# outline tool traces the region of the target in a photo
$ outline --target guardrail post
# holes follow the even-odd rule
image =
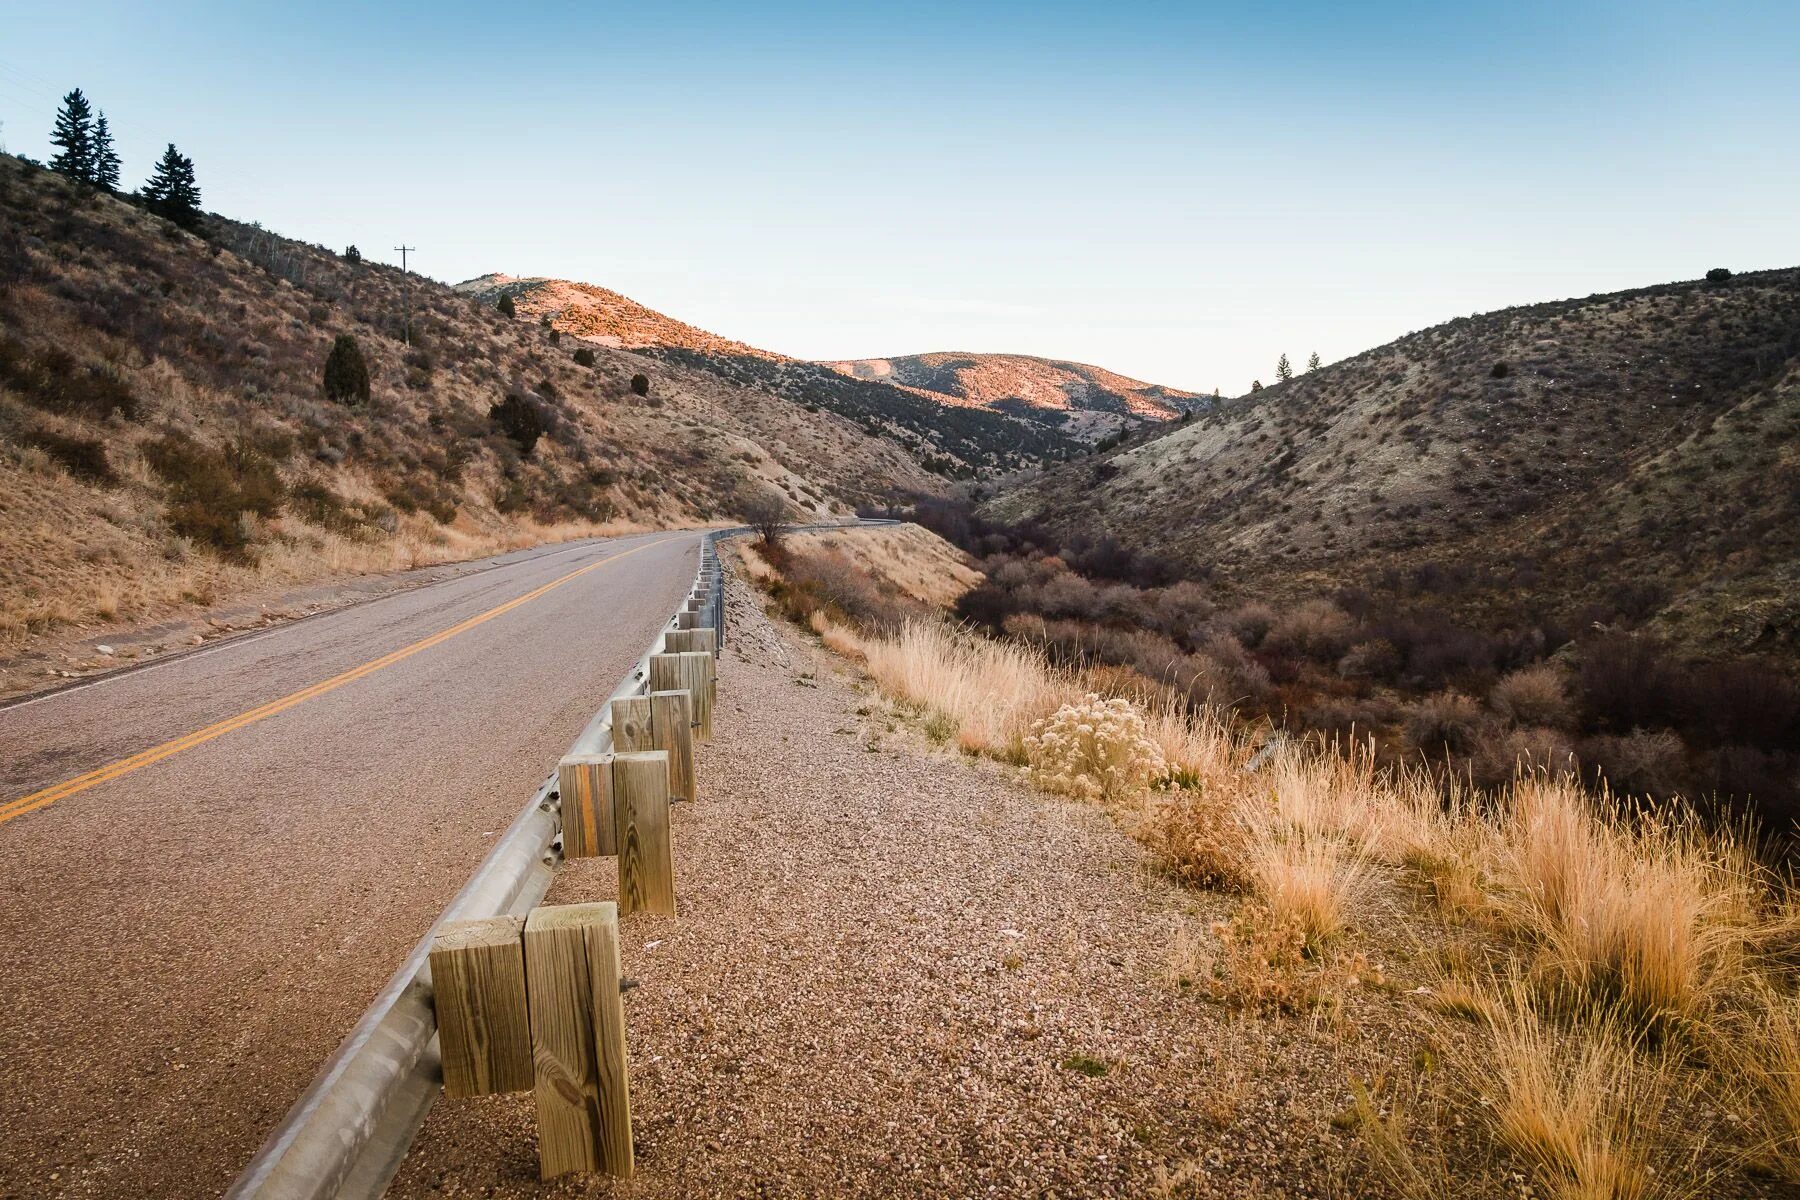
[[[668,631],[665,635],[665,651],[672,653],[701,651],[711,654],[715,648],[714,631],[709,627],[697,627],[690,629]]]
[[[615,752],[649,750],[657,748],[652,737],[653,721],[652,705],[648,696],[634,696],[613,700],[611,707],[613,744]]]
[[[617,823],[619,912],[622,916],[641,911],[673,915],[676,910],[670,830],[670,760],[667,751],[640,751],[615,754],[612,767]]]
[[[697,798],[697,781],[692,722],[692,699],[689,692],[681,690],[653,691],[649,696],[652,712],[652,726],[653,748],[667,753],[669,757],[669,788],[671,799],[691,801]]]
[[[697,742],[710,741],[712,733],[712,717],[715,694],[715,666],[712,656],[704,652],[683,652],[651,656],[650,661],[649,688],[654,691],[667,690],[688,690],[693,700],[693,725]]]
[[[561,801],[564,857],[571,858],[607,856],[616,853],[615,813],[609,755],[567,755],[558,764],[558,785]]]
[[[628,1178],[633,1172],[630,1107],[623,1009],[619,991],[618,908],[611,903],[540,907],[532,912],[525,926],[524,941],[539,1130],[540,1174],[545,1180],[572,1171],[599,1171]]]
[[[512,915],[449,922],[436,933],[429,955],[445,1094],[456,1098],[528,1090],[533,1087],[533,1062],[528,1024],[525,965],[521,939],[524,921]]]
[[[690,609],[684,609],[676,614],[676,629],[683,631],[703,627],[704,619],[700,612]]]

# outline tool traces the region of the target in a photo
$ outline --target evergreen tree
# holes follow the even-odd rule
[[[1282,353],[1279,358],[1276,369],[1276,373],[1279,379],[1283,381],[1291,380],[1293,376],[1293,370],[1286,354]]]
[[[1307,366],[1308,373],[1316,371],[1320,368],[1321,362],[1320,357],[1316,351],[1310,355]]]
[[[498,312],[511,319],[516,316],[516,307],[510,294],[503,294],[496,305]]]
[[[180,154],[171,142],[141,192],[142,197],[151,210],[185,228],[192,229],[198,227],[202,215],[199,208],[200,192],[196,182],[192,160]]]
[[[340,334],[336,338],[324,368],[324,390],[329,399],[346,404],[367,403],[370,398],[370,373],[365,359],[355,338],[348,334]]]
[[[96,185],[109,191],[116,191],[119,185],[121,161],[115,150],[106,115],[102,110],[98,115],[93,129],[94,174],[93,181]]]
[[[1259,392],[1263,386],[1259,380],[1253,380],[1251,387],[1251,392]]]
[[[80,88],[75,88],[63,98],[63,106],[57,113],[50,142],[62,149],[49,162],[50,169],[81,182],[94,183],[96,168],[92,108]]]

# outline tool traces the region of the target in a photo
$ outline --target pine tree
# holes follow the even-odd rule
[[[52,170],[84,183],[94,183],[96,168],[92,108],[80,88],[75,88],[63,98],[63,105],[56,117],[50,142],[62,149],[51,160],[49,165]]]
[[[1259,392],[1263,387],[1259,380],[1253,380],[1251,387],[1251,392]]]
[[[94,172],[93,183],[109,191],[116,191],[119,185],[121,161],[115,150],[106,115],[103,110],[98,113],[93,132]]]
[[[355,338],[348,334],[340,334],[336,338],[325,364],[323,380],[325,393],[329,399],[349,405],[368,402],[371,394],[370,373],[365,359]]]
[[[1286,354],[1282,353],[1279,358],[1276,368],[1276,373],[1279,379],[1283,381],[1291,380],[1293,376],[1293,370]]]
[[[516,317],[516,307],[510,294],[503,294],[498,301],[496,306],[499,313],[509,318]]]
[[[1319,354],[1315,351],[1310,355],[1307,366],[1307,372],[1310,373],[1316,371],[1320,368],[1321,362]]]
[[[141,195],[150,209],[184,228],[192,229],[198,226],[202,215],[199,207],[200,191],[196,183],[192,160],[180,154],[174,145],[170,143],[151,177],[142,188]]]

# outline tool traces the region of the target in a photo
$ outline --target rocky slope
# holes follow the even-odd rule
[[[853,377],[904,386],[950,404],[1000,411],[1050,424],[1081,440],[1097,440],[1146,423],[1174,421],[1188,413],[1210,409],[1213,398],[1136,380],[1091,365],[1022,355],[942,352],[887,358],[832,362],[825,364]]]
[[[509,296],[519,317],[602,346],[628,348],[692,372],[710,375],[734,385],[780,396],[810,412],[829,412],[853,421],[869,435],[891,441],[936,475],[959,480],[986,477],[1061,460],[1076,451],[1079,439],[1039,421],[1025,420],[1004,411],[951,404],[942,396],[845,375],[822,364],[795,359],[721,337],[666,316],[608,289],[564,280],[487,275],[457,285],[457,291],[493,305]]]
[[[991,502],[993,513],[1081,533],[1107,532],[1249,591],[1294,597],[1347,585],[1435,598],[1445,606],[1499,617],[1533,606],[1585,620],[1641,619],[1676,642],[1713,652],[1800,658],[1800,270],[1791,268],[1516,308],[1448,322],[1235,401],[1172,432],[1135,439],[1103,459],[1052,470]]]
[[[198,236],[14,157],[0,157],[0,591],[0,652],[72,629],[93,630],[353,570],[382,570],[479,554],[618,525],[688,524],[733,520],[747,498],[775,491],[804,513],[845,515],[898,489],[930,492],[946,484],[912,452],[870,424],[802,404],[778,391],[619,348],[576,341],[425,279],[213,216]],[[322,382],[327,357],[339,336],[354,339],[368,368],[367,399],[330,400]]]

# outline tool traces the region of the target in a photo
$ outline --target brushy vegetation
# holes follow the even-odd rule
[[[917,519],[974,556],[986,580],[960,598],[955,614],[982,630],[1034,645],[1059,667],[1124,667],[1172,689],[1192,704],[1229,708],[1243,718],[1287,725],[1348,747],[1369,745],[1383,766],[1427,767],[1445,781],[1498,789],[1524,769],[1578,773],[1590,787],[1657,800],[1686,795],[1720,821],[1753,814],[1771,836],[1786,837],[1800,817],[1800,685],[1780,666],[1755,659],[1710,660],[1682,657],[1650,632],[1629,629],[1619,612],[1566,623],[1547,617],[1495,629],[1469,624],[1426,599],[1344,591],[1279,608],[1258,600],[1228,600],[1208,581],[1180,579],[1174,566],[1101,539],[1060,540],[1040,526],[997,526],[952,503],[921,502]]]
[[[1236,722],[1189,691],[1127,667],[1068,660],[1040,642],[992,638],[925,613],[891,610],[791,549],[779,575],[758,558],[754,570],[778,599],[806,587],[805,621],[830,647],[862,664],[874,682],[934,740],[1017,766],[1038,787],[1106,807],[1182,883],[1241,896],[1231,914],[1201,929],[1184,922],[1171,934],[1171,978],[1181,989],[1237,1010],[1333,1024],[1357,990],[1389,986],[1373,955],[1392,956],[1371,927],[1381,911],[1411,912],[1408,925],[1440,924],[1431,985],[1413,989],[1412,1041],[1395,1046],[1395,1079],[1364,1085],[1346,1127],[1360,1128],[1369,1166],[1397,1195],[1438,1196],[1498,1177],[1565,1200],[1625,1200],[1756,1193],[1758,1177],[1800,1184],[1800,1001],[1793,990],[1800,923],[1784,877],[1764,866],[1745,837],[1678,800],[1651,805],[1589,788],[1570,770],[1524,769],[1502,786],[1477,792],[1420,766],[1386,761],[1365,741],[1341,750]],[[1539,720],[1569,705],[1566,680],[1527,666],[1507,675],[1496,704]],[[1286,637],[1343,644],[1316,612],[1289,622]],[[1281,614],[1242,614],[1265,638],[1284,625]]]

